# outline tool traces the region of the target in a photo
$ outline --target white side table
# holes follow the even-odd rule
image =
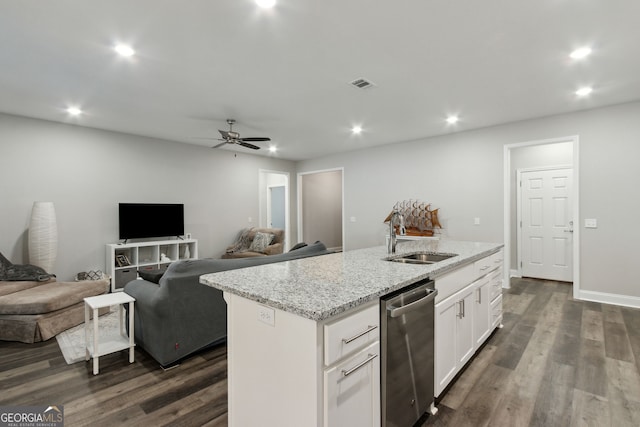
[[[129,362],[134,363],[134,305],[135,299],[129,295],[123,292],[118,292],[85,298],[85,332],[86,350],[85,361],[93,356],[93,375],[99,374],[99,357],[108,354],[129,348]],[[100,308],[112,306],[113,305],[119,305],[119,317],[120,335],[116,336],[102,337],[99,336],[99,316],[98,312]],[[129,303],[129,336],[127,337],[124,325],[124,313],[123,304]],[[93,342],[89,338],[91,309],[93,312]]]

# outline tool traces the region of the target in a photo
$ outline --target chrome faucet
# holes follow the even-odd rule
[[[396,250],[397,238],[395,230],[395,225],[399,226],[399,235],[406,235],[406,230],[404,221],[404,217],[398,210],[394,210],[391,215],[389,223],[390,230],[389,235],[389,239],[388,250],[389,254],[395,254]]]

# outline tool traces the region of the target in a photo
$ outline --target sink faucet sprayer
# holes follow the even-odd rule
[[[391,215],[389,223],[390,230],[389,237],[388,252],[395,255],[396,249],[397,238],[395,230],[395,225],[399,226],[399,234],[402,236],[406,234],[406,230],[404,222],[404,217],[398,210],[394,210]]]

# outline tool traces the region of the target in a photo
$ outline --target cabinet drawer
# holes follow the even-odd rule
[[[379,342],[376,342],[332,368],[326,370],[324,374],[324,427],[342,426],[357,427],[376,427],[380,425],[380,369]]]
[[[379,305],[375,304],[370,307],[333,322],[329,323],[324,326],[324,360],[326,366],[330,365],[345,356],[379,339]]]
[[[480,277],[492,271],[497,268],[502,266],[504,259],[502,249],[500,251],[494,254],[479,260],[474,263],[475,273],[475,278]]]
[[[492,273],[490,280],[491,280],[490,291],[490,300],[493,301],[497,297],[502,294],[502,285],[503,281],[502,274],[502,268],[498,268],[495,273]]]
[[[492,328],[494,328],[501,323],[502,319],[502,295],[501,295],[493,301],[491,303],[490,314],[491,312],[491,322]]]
[[[469,264],[465,266],[435,279],[435,287],[438,292],[435,299],[435,303],[437,304],[460,290],[469,284],[474,281],[474,264]]]

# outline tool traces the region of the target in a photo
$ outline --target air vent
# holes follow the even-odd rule
[[[374,83],[366,79],[362,78],[358,78],[350,83],[352,85],[358,88],[363,89],[370,88],[374,86]]]

